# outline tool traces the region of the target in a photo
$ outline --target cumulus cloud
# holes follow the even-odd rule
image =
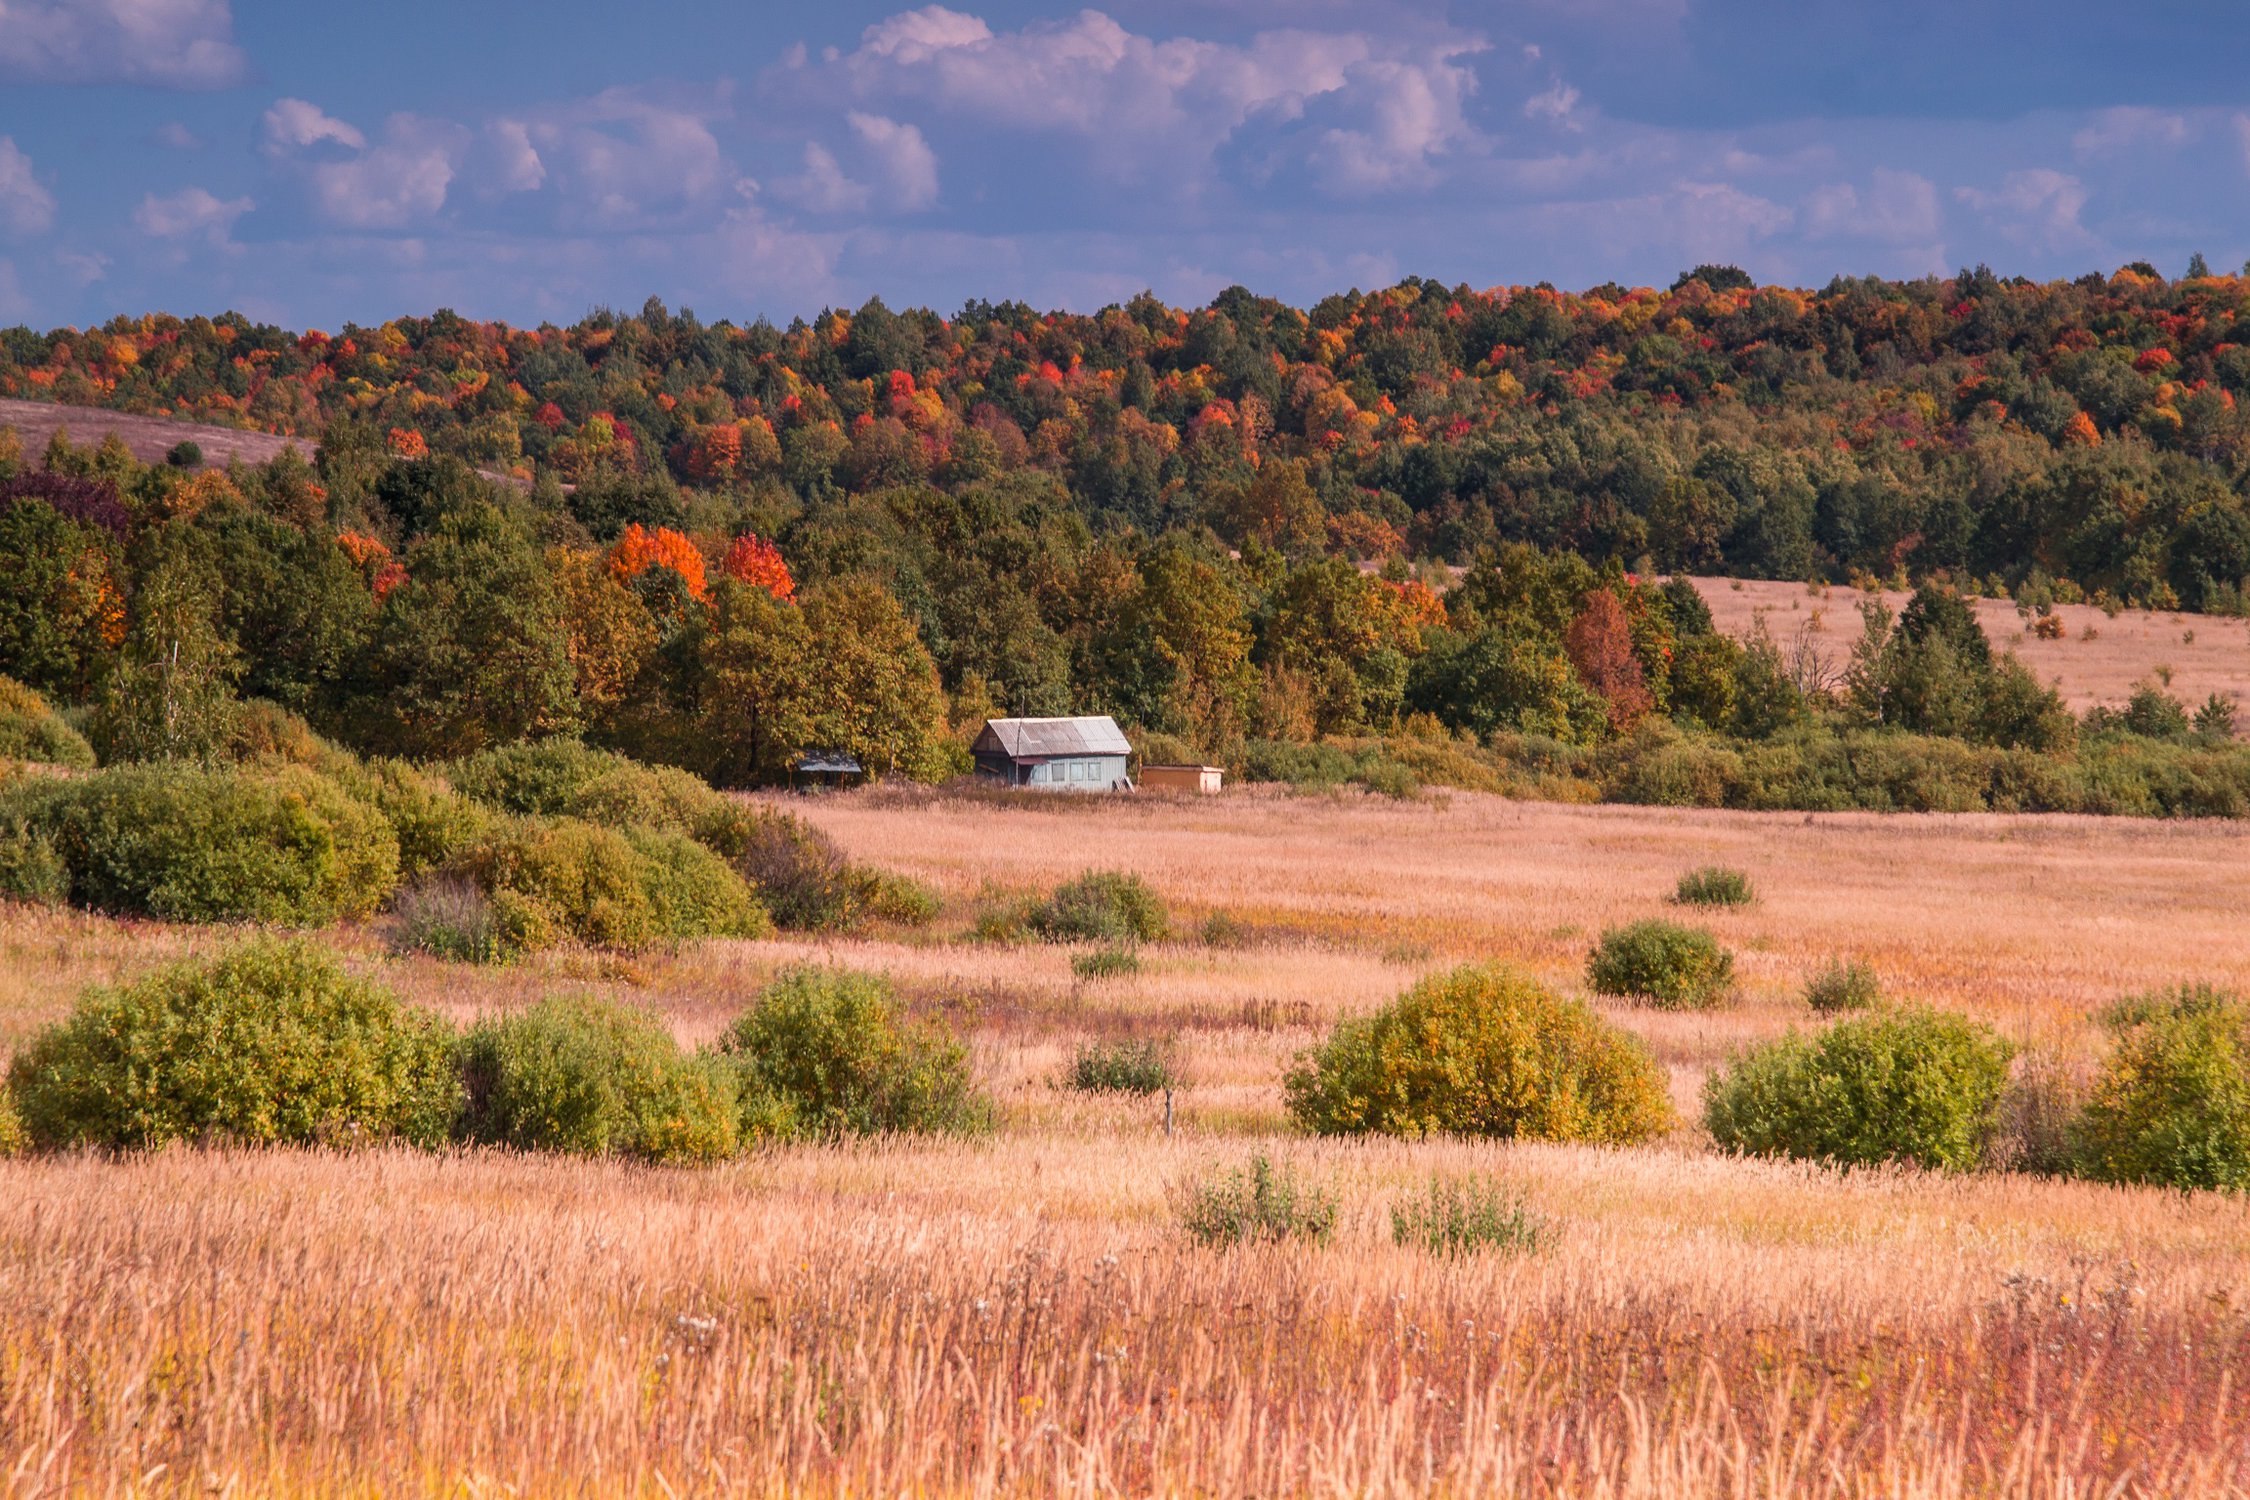
[[[120,83],[188,89],[225,87],[242,80],[247,61],[235,43],[228,0],[0,0],[0,77],[35,83]]]
[[[782,179],[774,184],[778,193],[790,203],[809,212],[820,214],[858,213],[867,207],[872,195],[869,187],[846,174],[833,152],[815,141],[805,146],[803,172]]]
[[[513,193],[537,191],[548,177],[545,164],[531,140],[528,127],[522,121],[503,119],[490,122],[481,133],[479,142],[481,185],[489,192]]]
[[[169,195],[147,194],[134,215],[134,222],[143,234],[156,239],[179,241],[201,236],[215,246],[229,246],[234,222],[256,205],[249,197],[223,201],[202,187],[190,187]]]
[[[1936,186],[1920,174],[1876,167],[1865,187],[1848,182],[1827,184],[1815,189],[1805,200],[1804,227],[1808,237],[1817,240],[1846,239],[1869,240],[1889,245],[1924,244],[1940,233],[1941,213]]]
[[[1098,10],[997,32],[980,17],[932,5],[887,18],[865,30],[856,49],[814,63],[800,59],[767,80],[776,91],[800,104],[845,103],[872,114],[907,102],[956,119],[1082,142],[1104,175],[1113,180],[1172,182],[1193,191],[1218,152],[1250,122],[1297,123],[1317,104],[1323,117],[1293,147],[1330,186],[1351,191],[1387,186],[1419,175],[1432,156],[1471,134],[1460,107],[1476,80],[1456,59],[1482,44],[1398,41],[1367,31],[1270,30],[1238,43],[1139,34]]]
[[[31,159],[10,137],[0,136],[0,231],[13,236],[26,236],[44,233],[54,226],[57,205],[53,195],[36,177]]]
[[[1570,130],[1583,129],[1582,124],[1574,117],[1582,96],[1579,90],[1557,79],[1550,87],[1526,100],[1523,109],[1525,118],[1535,121],[1542,121]]]
[[[938,196],[938,160],[921,132],[915,125],[898,122],[883,116],[854,111],[847,115],[850,125],[880,165],[894,193],[898,207],[910,211],[930,206]]]
[[[2008,173],[1996,189],[1958,188],[1956,198],[1983,214],[1997,232],[2020,245],[2047,250],[2058,250],[2091,245],[2095,240],[2079,218],[2088,200],[2087,188],[2079,178],[2047,167]]]
[[[536,148],[548,181],[560,194],[569,221],[601,227],[628,228],[717,204],[736,178],[709,125],[721,111],[715,103],[685,104],[648,99],[633,90],[615,89],[526,121],[526,140]]]
[[[315,203],[325,219],[342,227],[375,230],[402,230],[428,219],[443,210],[469,132],[448,122],[400,116],[387,123],[383,142],[347,159],[314,163],[309,174]]]
[[[2116,107],[2097,112],[2072,138],[2073,151],[2082,159],[2144,148],[2171,150],[2189,144],[2197,131],[2185,115],[2142,107]]]
[[[315,105],[302,99],[282,98],[264,113],[262,125],[266,150],[273,155],[331,142],[354,151],[364,149],[367,143],[363,133],[349,124],[328,115]]]

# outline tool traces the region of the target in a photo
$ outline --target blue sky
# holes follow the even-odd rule
[[[2230,6],[1725,0],[1119,0],[1103,10],[1007,0],[942,5],[416,0],[349,6],[311,0],[0,0],[0,321],[84,325],[121,313],[238,311],[301,328],[436,310],[529,323],[660,298],[713,319],[808,315],[870,296],[951,311],[971,296],[1088,309],[1146,289],[1194,303],[1235,282],[1298,302],[1412,273],[1468,283],[1661,284],[1701,260],[1733,261],[1764,279],[1818,286],[1837,273],[1917,275],[1984,261],[2002,272],[2064,277],[2144,258],[2175,274],[2196,250],[2226,270],[2250,257],[2250,13]]]

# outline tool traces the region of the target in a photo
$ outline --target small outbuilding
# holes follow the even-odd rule
[[[1132,746],[1109,715],[1066,718],[988,719],[971,747],[977,774],[1007,785],[1047,791],[1117,792],[1133,790],[1128,765]]]
[[[848,786],[857,784],[865,779],[864,769],[856,757],[839,750],[814,750],[802,753],[792,764],[792,785],[807,783],[816,786]]]
[[[1138,783],[1142,788],[1153,791],[1177,791],[1202,794],[1215,794],[1222,789],[1223,768],[1209,765],[1144,764],[1140,769]]]

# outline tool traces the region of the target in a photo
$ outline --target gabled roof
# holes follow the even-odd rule
[[[862,766],[856,758],[845,752],[828,750],[804,752],[795,763],[795,768],[799,773],[854,775],[864,774]]]
[[[1131,755],[1131,746],[1111,716],[1064,718],[989,719],[972,747],[979,753],[1002,753],[1013,759],[1034,759],[1092,755],[1108,756]]]

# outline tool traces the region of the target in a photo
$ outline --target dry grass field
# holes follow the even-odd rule
[[[1978,620],[1997,649],[2014,651],[2040,679],[2055,686],[2072,711],[2083,714],[2090,706],[2122,704],[2139,684],[2170,674],[2169,691],[2193,708],[2215,693],[2250,706],[2250,620],[2159,611],[2121,610],[2114,618],[2092,605],[2058,605],[2053,612],[2064,628],[2060,638],[2040,639],[2010,600],[1984,598],[1973,603]],[[1829,669],[1840,674],[1862,632],[1861,593],[1838,585],[1815,591],[1801,583],[1699,578],[1694,581],[1721,631],[1746,639],[1762,620],[1770,636],[1787,654],[1801,634]],[[1905,606],[1910,594],[1892,591],[1883,595],[1894,614]]]
[[[1832,1172],[1717,1157],[1691,1125],[1650,1149],[1303,1141],[1285,1131],[1279,1073],[1325,1023],[1466,957],[1507,957],[1575,990],[1585,948],[1605,923],[1657,913],[1682,869],[1719,862],[1750,872],[1759,904],[1700,916],[1740,955],[1741,1003],[1707,1017],[1601,1007],[1648,1039],[1690,1108],[1704,1071],[1741,1043],[1808,1020],[1797,990],[1833,954],[1867,957],[1895,991],[1983,1016],[2022,1041],[2084,1060],[2101,1044],[2091,1013],[2120,993],[2194,977],[2250,986],[2250,829],[2075,819],[1755,815],[1521,804],[1462,794],[1414,804],[1251,794],[1029,805],[875,792],[798,804],[858,857],[929,880],[948,902],[933,930],[881,940],[709,944],[642,960],[560,956],[497,972],[386,958],[374,932],[336,934],[356,965],[461,1018],[570,986],[630,995],[663,1011],[685,1041],[711,1037],[781,965],[810,960],[887,970],[916,1005],[966,1027],[1005,1117],[992,1141],[788,1148],[708,1172],[490,1155],[169,1152],[143,1159],[0,1162],[0,1494],[1518,1494],[1597,1497],[2250,1495],[2250,1204],[1997,1176]],[[1134,869],[1165,893],[1185,938],[1150,950],[1140,975],[1083,983],[1062,950],[963,943],[977,905],[1094,867]],[[224,936],[0,908],[0,1052],[67,1008],[79,985],[222,944]],[[1180,1185],[1263,1149],[1338,1192],[1343,1214],[1328,1246],[1205,1251],[1173,1227]],[[1436,1172],[1475,1170],[1516,1186],[1549,1230],[1534,1252],[1447,1262],[1390,1243],[1388,1208]],[[1170,1139],[1156,1104],[1073,1095],[1057,1079],[1083,1038],[1177,1033],[1189,1076]],[[1240,933],[1217,947],[1195,935],[1218,912]]]

